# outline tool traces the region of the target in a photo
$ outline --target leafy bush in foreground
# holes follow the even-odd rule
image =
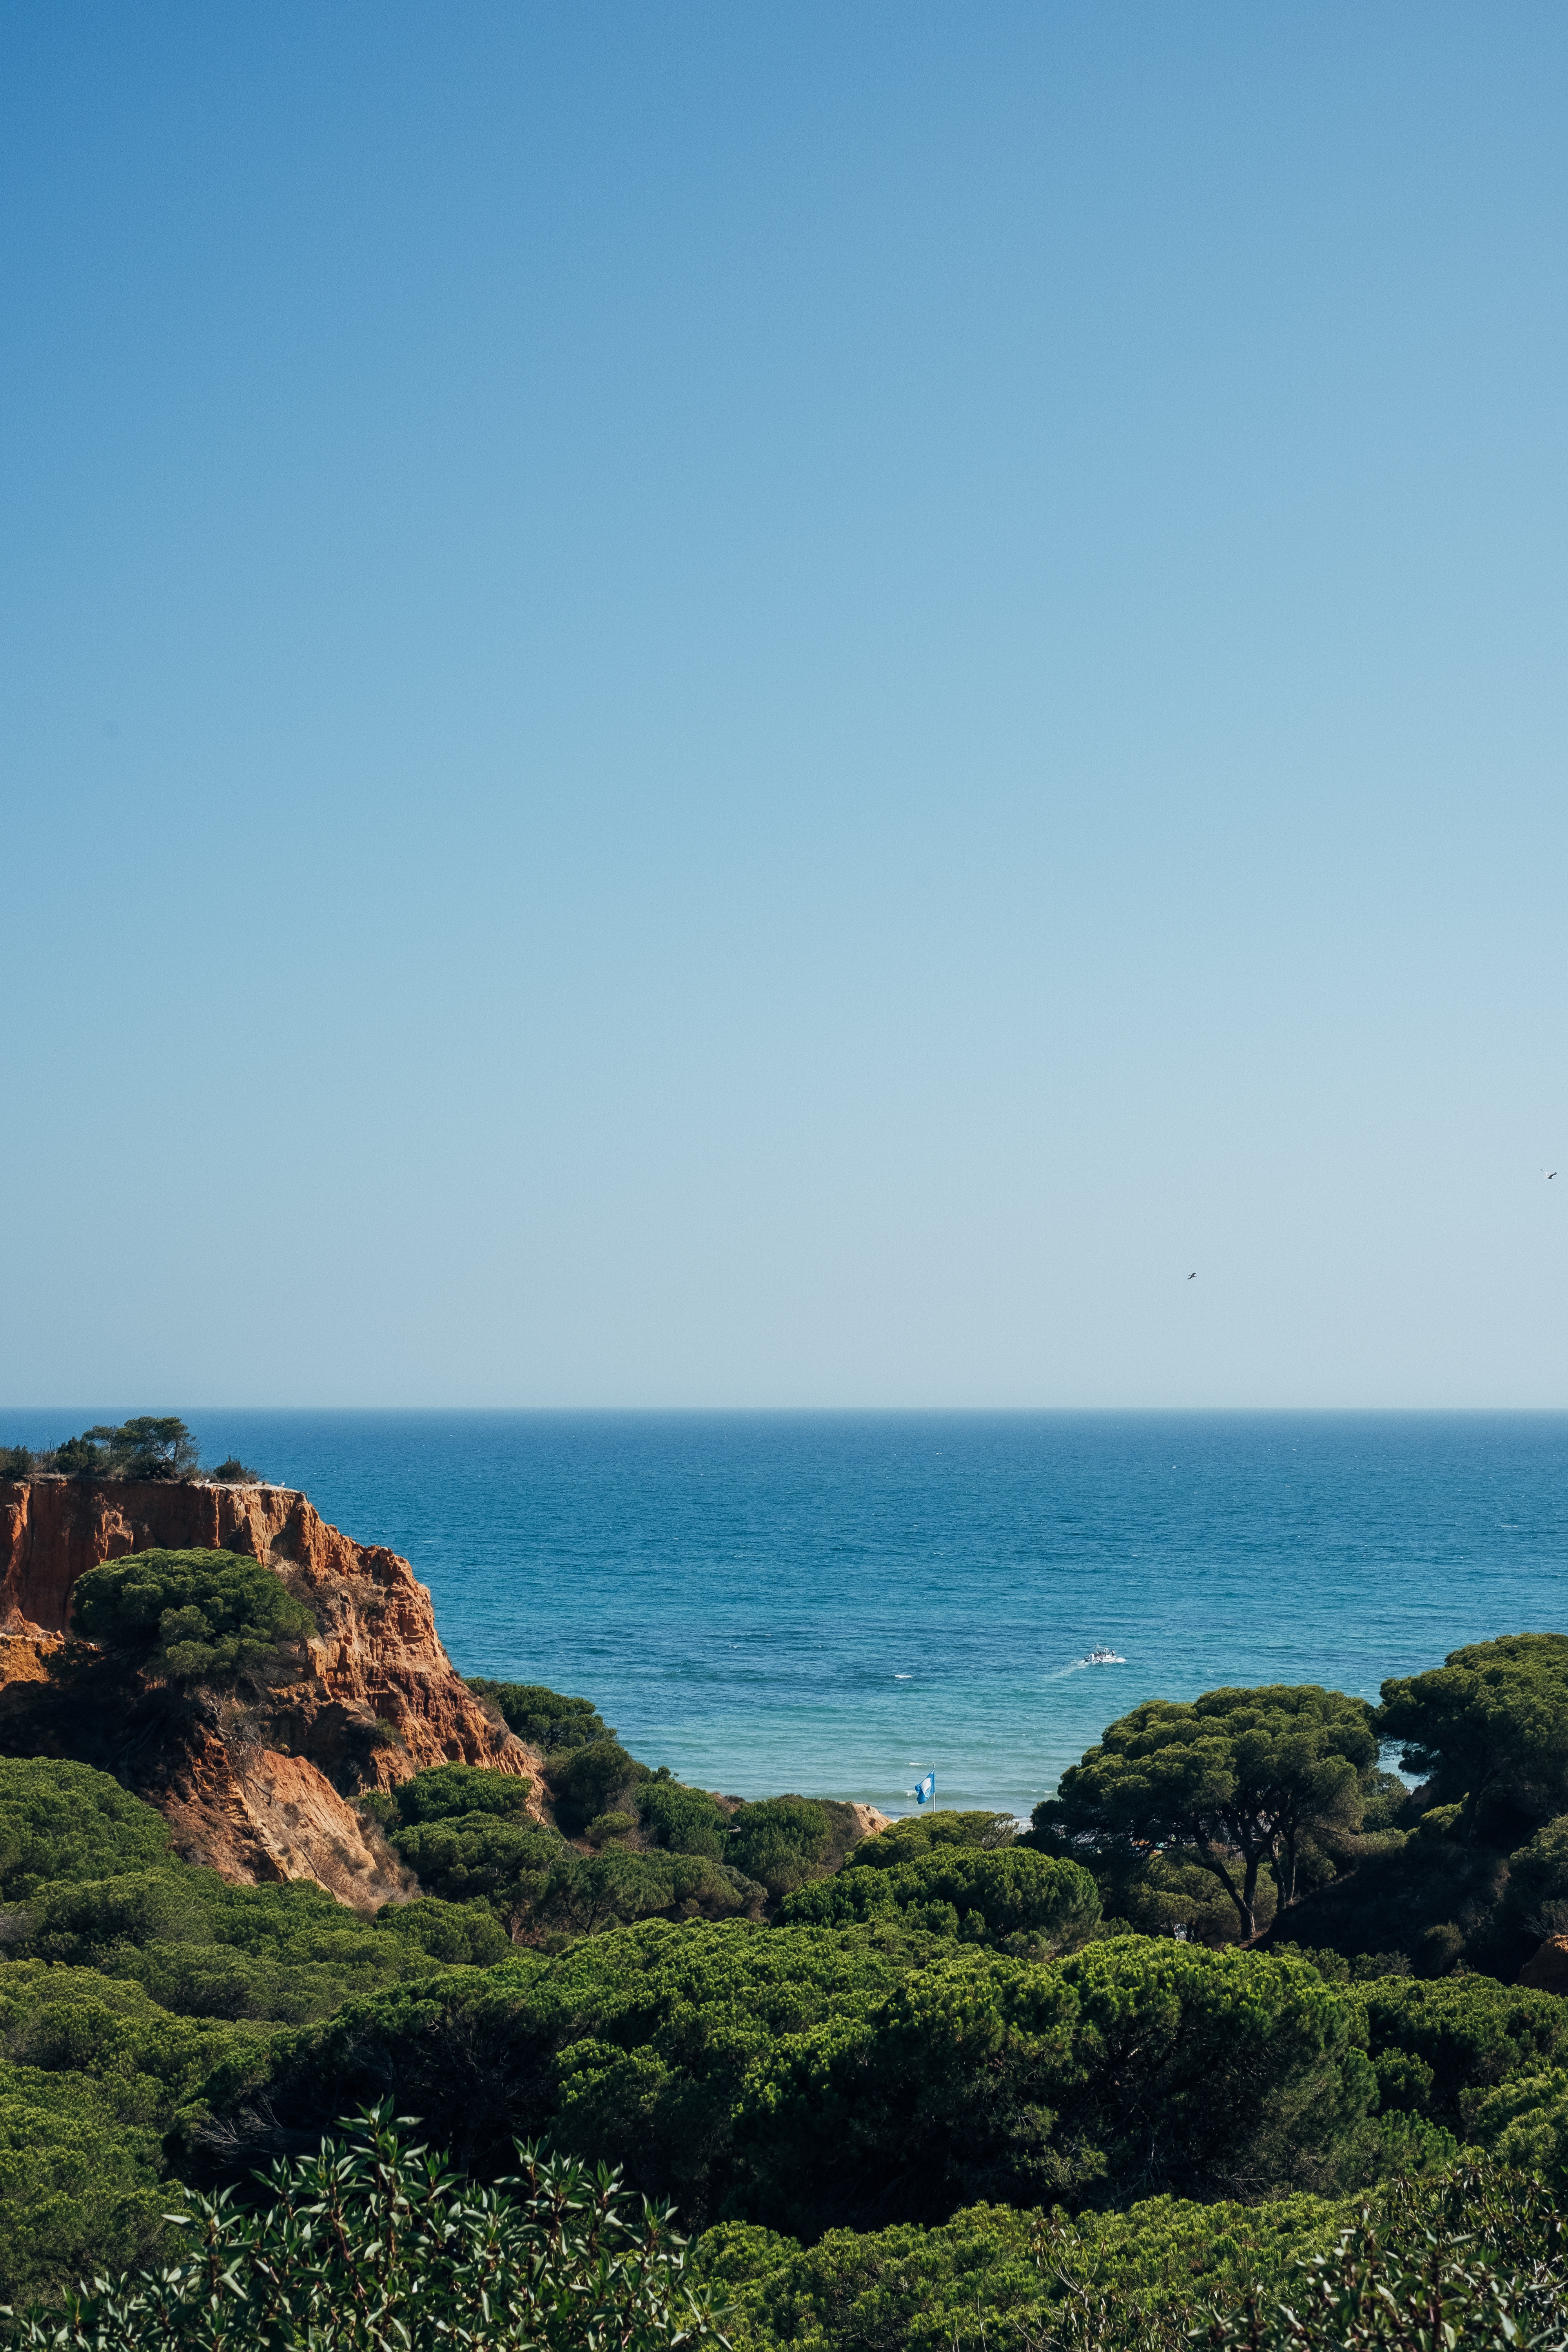
[[[1301,2197],[1255,2207],[1152,2199],[1124,2212],[1078,2218],[985,2205],[962,2211],[942,2229],[829,2233],[809,2251],[763,2230],[729,2224],[710,2231],[696,2247],[697,2265],[731,2302],[725,2326],[740,2352],[1544,2352],[1563,2343],[1560,2305],[1568,2280],[1563,2221],[1537,2183],[1523,2175],[1464,2164],[1434,2179],[1397,2183],[1361,2206]]]
[[[313,2158],[274,2168],[267,2181],[271,2201],[247,2210],[226,2195],[192,2198],[179,2218],[183,2258],[161,2271],[95,2280],[68,2295],[63,2315],[35,2310],[4,2325],[0,2343],[47,2352],[90,2345],[95,2352],[153,2352],[153,2347],[184,2347],[185,2352],[274,2352],[274,2347],[309,2345],[314,2352],[441,2352],[456,2344],[484,2352],[525,2345],[544,2352],[657,2352],[723,2340],[668,2210],[631,2208],[615,2174],[518,2149],[522,2173],[483,2189],[461,2180],[425,2147],[405,2144],[385,2105],[355,2121],[345,2142],[326,2141]]]

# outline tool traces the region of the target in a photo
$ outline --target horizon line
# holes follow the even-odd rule
[[[1523,1414],[1568,1416],[1568,1402],[1287,1403],[896,1403],[527,1402],[184,1402],[142,1401],[138,1410],[196,1412],[336,1413],[437,1413],[794,1416],[813,1415],[1451,1415]],[[120,1409],[100,1403],[0,1403],[0,1414],[63,1415]]]

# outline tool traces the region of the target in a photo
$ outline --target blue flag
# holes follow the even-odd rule
[[[924,1805],[933,1801],[936,1788],[936,1777],[933,1769],[921,1779],[914,1791],[919,1805]]]

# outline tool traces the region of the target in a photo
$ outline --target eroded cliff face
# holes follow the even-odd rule
[[[362,1907],[409,1891],[409,1881],[351,1797],[448,1760],[530,1777],[540,1810],[540,1761],[458,1677],[437,1634],[429,1594],[404,1559],[381,1546],[360,1546],[321,1519],[304,1494],[282,1487],[41,1479],[0,1485],[0,1752],[72,1756],[108,1770],[165,1813],[181,1853],[241,1882],[310,1876]],[[264,1560],[313,1612],[319,1628],[300,1678],[243,1699],[182,1695],[146,1681],[69,1634],[70,1597],[79,1576],[101,1561],[149,1548],[232,1549]]]
[[[1521,1986],[1547,1991],[1568,1998],[1568,1935],[1552,1934],[1548,1936],[1519,1973],[1517,1980]]]

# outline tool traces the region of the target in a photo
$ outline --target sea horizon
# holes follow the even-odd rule
[[[1435,1664],[1462,1643],[1563,1626],[1568,1578],[1568,1412],[1547,1408],[184,1408],[207,1465],[232,1452],[275,1483],[299,1487],[347,1535],[399,1550],[431,1590],[439,1632],[459,1672],[546,1685],[591,1698],[636,1755],[702,1786],[749,1798],[792,1790],[908,1810],[916,1777],[935,1769],[940,1803],[1027,1812],[1111,1719],[1148,1697],[1188,1698],[1222,1685],[1315,1681],[1374,1699],[1384,1678]],[[42,1444],[127,1407],[0,1410],[0,1441]],[[1117,1653],[1115,1666],[1084,1664],[1097,1645]]]

